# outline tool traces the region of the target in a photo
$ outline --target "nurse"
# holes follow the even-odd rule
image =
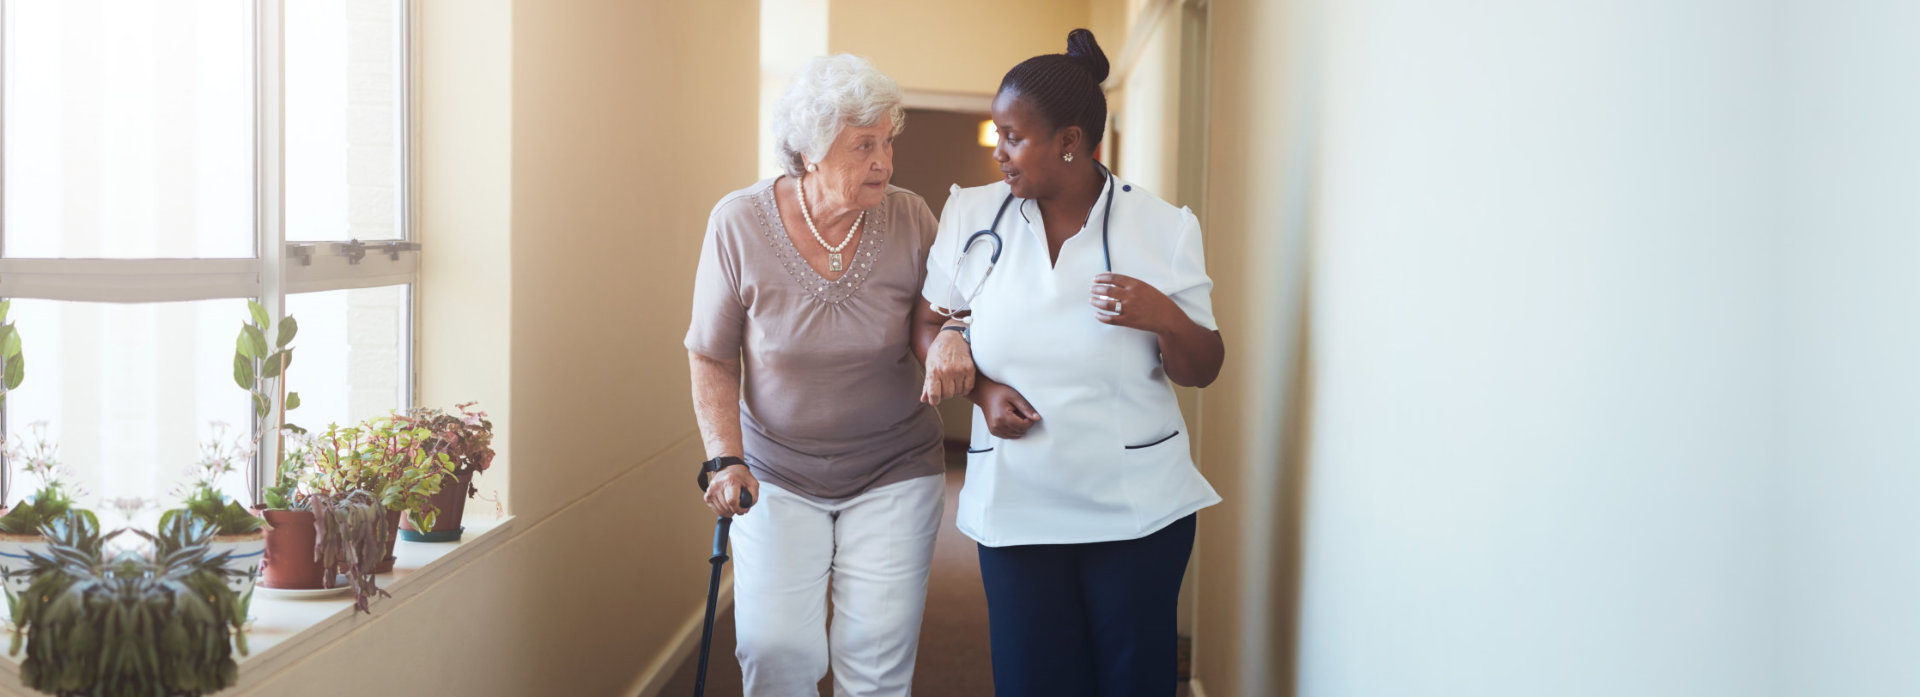
[[[1196,217],[1111,174],[1093,158],[1103,134],[1107,103],[1100,86],[1110,66],[1090,31],[1070,32],[1067,53],[1035,56],[1007,72],[992,106],[1003,182],[953,191],[941,216],[916,321],[939,330],[916,347],[929,358],[923,401],[966,395],[975,405],[965,486],[959,496],[958,529],[976,541],[989,607],[994,685],[998,695],[1173,695],[1176,688],[1176,601],[1194,538],[1196,511],[1221,501],[1190,460],[1188,433],[1172,385],[1205,386],[1216,378],[1225,352],[1211,309],[1201,236]],[[998,237],[999,254],[987,273]]]

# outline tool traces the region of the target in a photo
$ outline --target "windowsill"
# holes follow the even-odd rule
[[[502,518],[468,517],[461,541],[447,543],[395,542],[395,571],[377,576],[378,585],[392,596],[371,600],[373,615],[356,617],[351,592],[314,599],[296,599],[277,596],[256,589],[250,609],[252,622],[247,635],[251,655],[236,658],[238,669],[237,691],[259,684],[278,671],[310,655],[312,651],[346,635],[363,622],[380,617],[381,608],[408,600],[469,564],[510,538],[515,518],[508,516]],[[37,694],[20,684],[19,669],[25,654],[24,645],[20,655],[0,654],[0,695]]]

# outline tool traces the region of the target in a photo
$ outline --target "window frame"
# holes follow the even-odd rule
[[[30,259],[5,257],[6,168],[0,165],[0,298],[140,304],[238,298],[258,299],[273,317],[283,316],[287,295],[405,284],[408,315],[400,360],[406,361],[400,407],[412,407],[418,393],[420,246],[416,239],[417,224],[415,163],[418,144],[414,82],[417,63],[414,28],[418,14],[417,0],[395,0],[395,105],[397,238],[377,240],[337,240],[291,243],[286,240],[285,135],[285,0],[251,0],[245,4],[251,14],[249,46],[252,55],[253,153],[253,254],[251,258]],[[264,437],[252,467],[250,500],[260,501],[260,489],[273,473],[267,463],[278,462],[277,439]],[[6,109],[7,41],[15,0],[0,0],[0,115]],[[7,500],[13,486],[11,466],[0,467],[0,501]],[[0,162],[5,162],[6,136],[0,130]],[[0,436],[5,434],[5,406],[0,404]],[[246,397],[236,391],[236,402]]]

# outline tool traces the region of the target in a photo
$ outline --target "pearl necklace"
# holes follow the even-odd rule
[[[799,193],[798,197],[803,218],[818,243],[829,252],[829,272],[842,272],[844,267],[841,251],[855,236],[864,217],[864,210],[860,213],[852,224],[847,235],[839,245],[828,245],[817,228],[808,208],[804,187],[804,175],[796,181]]]

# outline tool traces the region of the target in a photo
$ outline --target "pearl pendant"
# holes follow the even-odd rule
[[[843,268],[842,254],[838,253],[830,253],[829,258],[829,268],[831,272],[841,272]]]

